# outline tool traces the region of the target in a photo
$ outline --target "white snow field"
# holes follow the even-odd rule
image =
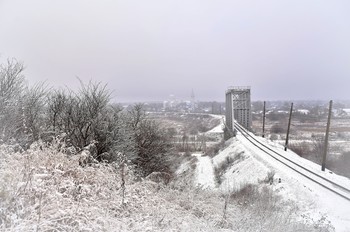
[[[228,146],[213,158],[205,157],[199,157],[196,172],[201,174],[196,176],[195,185],[201,185],[207,189],[211,186],[212,191],[229,192],[233,192],[237,191],[248,184],[257,184],[262,182],[268,178],[268,175],[273,176],[273,188],[275,193],[279,195],[287,202],[292,202],[298,209],[300,213],[300,220],[307,222],[323,222],[330,223],[335,229],[335,231],[346,232],[350,231],[350,201],[343,198],[304,177],[268,155],[250,143],[245,137],[238,133],[236,137],[226,142]],[[286,153],[283,146],[263,138],[256,138],[261,142],[272,148],[293,161],[311,170],[348,188],[350,187],[350,179],[337,175],[327,170],[323,173],[320,166],[300,157],[289,149]],[[219,168],[225,164],[225,171],[221,177],[221,183],[217,185],[206,183],[215,178],[212,169]],[[206,174],[200,171],[207,170]]]
[[[317,215],[322,215],[330,221],[337,231],[350,231],[350,201],[343,198],[315,183],[303,176],[291,170],[287,167],[271,157],[265,154],[264,152],[252,145],[242,135],[238,134],[237,139],[255,158],[276,172],[276,174],[281,180],[280,186],[276,186],[276,190],[280,191],[284,198],[291,199],[301,203],[301,205],[305,205],[305,213],[317,217]],[[350,187],[350,180],[347,178],[333,173],[326,169],[323,173],[320,166],[310,161],[300,157],[296,154],[289,150],[285,153],[283,146],[262,138],[257,138],[262,142],[277,150],[281,154],[293,161],[311,170],[348,188]]]

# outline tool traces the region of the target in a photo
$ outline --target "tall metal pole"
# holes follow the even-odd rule
[[[329,104],[329,111],[327,125],[325,139],[324,149],[323,153],[322,166],[321,170],[324,171],[325,171],[326,158],[328,150],[328,142],[329,134],[330,124],[332,109],[332,105],[333,101],[331,100]]]
[[[232,105],[231,110],[232,118],[231,116],[232,124],[232,129],[233,135],[234,137],[236,132],[235,131],[234,125],[235,126],[234,110],[233,99],[233,95],[231,91],[231,107]]]
[[[263,129],[262,136],[264,139],[265,135],[265,119],[266,107],[266,103],[264,100],[263,111],[263,126],[262,131]]]
[[[287,132],[285,146],[284,150],[287,151],[289,137],[290,129],[292,115],[293,107],[293,103],[291,103],[291,107],[290,111],[289,120]]]

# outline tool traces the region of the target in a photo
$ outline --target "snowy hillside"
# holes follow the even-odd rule
[[[125,198],[123,194],[121,169],[113,164],[101,163],[93,163],[85,167],[79,165],[79,157],[65,154],[61,143],[54,143],[50,145],[35,142],[28,151],[19,151],[16,146],[0,145],[0,231],[48,231],[52,230],[63,231],[270,231],[335,231],[347,231],[348,221],[347,206],[341,202],[328,202],[345,207],[327,211],[327,205],[322,203],[321,199],[326,196],[332,199],[330,194],[317,195],[311,187],[301,179],[292,177],[285,169],[267,160],[239,135],[225,143],[226,148],[213,157],[203,155],[199,153],[185,156],[172,181],[166,185],[156,180],[146,179],[136,180],[136,176],[131,168],[126,169]],[[219,126],[211,133],[220,133]],[[339,217],[338,213],[344,213],[344,217]],[[338,178],[345,182],[344,178]]]
[[[127,174],[125,204],[122,206],[121,187],[121,179],[118,171],[113,165],[105,164],[98,164],[82,168],[74,158],[69,158],[64,154],[58,151],[56,147],[35,147],[23,153],[14,152],[13,147],[2,145],[0,149],[0,231],[7,231],[142,231],[207,231],[226,230],[220,225],[222,218],[222,204],[217,204],[221,197],[217,194],[198,193],[195,189],[185,189],[174,188],[146,180],[135,182],[131,172]]]
[[[335,227],[335,231],[350,231],[350,202],[321,187],[302,176],[292,171],[287,167],[269,156],[254,146],[239,133],[237,137],[226,142],[227,147],[212,159],[203,157],[198,160],[200,163],[196,166],[201,168],[196,172],[203,173],[204,165],[206,165],[207,175],[206,179],[203,175],[198,175],[195,184],[200,185],[207,189],[209,179],[217,178],[217,185],[211,190],[227,193],[233,193],[244,189],[247,185],[251,185],[261,189],[265,182],[270,184],[269,188],[273,191],[273,194],[281,198],[280,204],[283,204],[285,209],[295,207],[295,219],[307,223],[318,223]],[[313,170],[313,171],[349,188],[350,184],[349,179],[334,174],[328,171],[324,172],[320,172],[320,166],[302,158],[290,151],[284,152],[282,146],[262,138],[256,138],[260,141],[277,150],[290,159],[299,164]]]

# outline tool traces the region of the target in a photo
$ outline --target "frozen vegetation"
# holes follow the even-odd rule
[[[282,200],[280,195],[275,194],[269,183],[251,184],[246,184],[240,190],[226,194],[216,191],[204,191],[193,186],[194,173],[193,166],[178,175],[178,179],[167,185],[149,180],[134,181],[134,175],[131,169],[127,169],[125,179],[125,197],[123,205],[122,183],[120,170],[115,164],[97,163],[84,167],[80,166],[76,156],[69,156],[64,153],[64,148],[58,143],[47,145],[36,142],[31,148],[23,152],[16,152],[16,147],[5,145],[0,146],[0,219],[0,229],[6,231],[180,231],[309,231],[328,231],[329,227],[324,227],[323,221],[307,224],[297,221],[298,215],[297,206]]]
[[[265,161],[261,155],[238,137],[223,143],[222,137],[222,117],[203,115],[183,115],[192,121],[186,124],[181,120],[171,120],[184,125],[182,129],[174,125],[174,130],[167,130],[146,114],[142,105],[138,104],[125,108],[110,103],[110,93],[102,83],[82,83],[80,90],[61,89],[57,90],[38,84],[33,87],[27,86],[23,75],[23,65],[15,60],[11,60],[0,66],[0,229],[4,231],[334,231],[333,221],[338,226],[348,218],[328,217],[327,212],[319,210],[313,200],[314,195],[306,193],[302,182],[288,177],[281,166]],[[215,121],[221,124],[215,127]]]

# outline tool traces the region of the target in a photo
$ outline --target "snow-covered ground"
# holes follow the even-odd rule
[[[195,175],[195,185],[204,189],[212,189],[216,187],[215,177],[214,172],[214,167],[212,163],[212,159],[210,157],[206,156],[203,157],[202,154],[198,153],[200,154],[193,154],[193,156],[196,156],[198,160]]]
[[[206,132],[205,134],[218,134],[223,133],[224,123],[224,116],[220,115],[216,115],[212,114],[211,116],[215,118],[220,119],[220,124],[212,129]]]
[[[207,156],[202,156],[202,154],[200,153],[195,153],[191,156],[196,156],[198,160],[197,165],[195,172],[195,178],[194,183],[195,185],[204,189],[213,189],[217,186],[216,185],[214,170],[213,159]],[[224,123],[224,116],[211,114],[210,116],[211,116],[215,118],[220,119],[220,121],[219,125],[218,125],[212,129],[204,133],[205,135],[209,136],[213,136],[221,135],[218,137],[222,137],[223,133]]]
[[[308,223],[317,222],[331,223],[337,231],[350,231],[350,201],[338,196],[290,169],[254,146],[247,139],[238,133],[237,137],[228,141],[228,146],[213,158],[197,156],[198,159],[195,178],[195,185],[203,186],[203,188],[210,188],[214,191],[229,192],[235,191],[248,184],[257,184],[267,179],[269,174],[274,176],[273,188],[276,194],[281,195],[285,202],[290,202],[296,206],[300,212],[300,220]],[[327,170],[322,172],[320,166],[314,163],[300,157],[291,151],[285,152],[282,146],[266,139],[260,138],[256,138],[295,162],[323,176],[349,188],[350,184],[350,179],[335,174]],[[216,179],[214,170],[225,165],[225,171],[220,177],[222,181],[219,185],[211,182]],[[219,133],[219,126],[211,130]]]
[[[229,159],[234,160],[233,165],[229,167],[223,175],[223,181],[219,187],[221,191],[226,192],[231,192],[239,190],[243,186],[247,184],[256,184],[260,181],[263,181],[266,177],[269,171],[267,167],[257,160],[247,152],[246,148],[237,141],[233,140],[229,146],[229,147],[224,150],[212,159],[215,167],[218,168]]]
[[[333,231],[328,221],[334,225],[337,231],[349,231],[349,203],[336,197],[332,194],[311,183],[274,161],[250,145],[243,137],[239,135],[225,143],[226,148],[213,158],[198,153],[186,158],[176,173],[180,178],[167,186],[148,180],[136,181],[131,170],[127,171],[125,199],[122,194],[120,170],[112,164],[95,164],[82,168],[75,156],[71,157],[57,150],[61,146],[38,146],[21,153],[15,152],[11,146],[0,145],[0,231],[47,231],[51,230],[70,231],[250,231],[283,231],[287,232],[298,231]],[[235,193],[250,184],[258,189],[252,190],[255,195],[238,195],[231,197],[231,193]],[[284,154],[293,157],[295,161],[316,169],[320,167],[301,159],[290,152]],[[328,172],[324,174],[344,184],[349,180]],[[282,150],[277,144],[261,139],[275,148]],[[273,184],[266,180],[274,172]],[[203,188],[210,191],[198,191],[198,187]],[[194,180],[195,189],[190,180]],[[219,176],[217,170],[222,170]]]
[[[350,231],[350,201],[340,197],[322,187],[303,176],[295,172],[266,154],[259,149],[251,145],[249,141],[245,139],[242,135],[238,134],[237,139],[256,159],[276,172],[276,174],[281,180],[281,185],[275,187],[277,191],[278,191],[287,199],[293,200],[303,206],[304,212],[312,218],[318,218],[319,216],[326,217],[336,229],[336,231]],[[282,146],[262,138],[257,138],[263,143],[268,144],[280,153],[295,162],[315,172],[347,187],[350,187],[350,181],[349,179],[330,172],[331,171],[322,172],[320,166],[308,160],[301,158],[293,152],[289,150],[285,152]]]

